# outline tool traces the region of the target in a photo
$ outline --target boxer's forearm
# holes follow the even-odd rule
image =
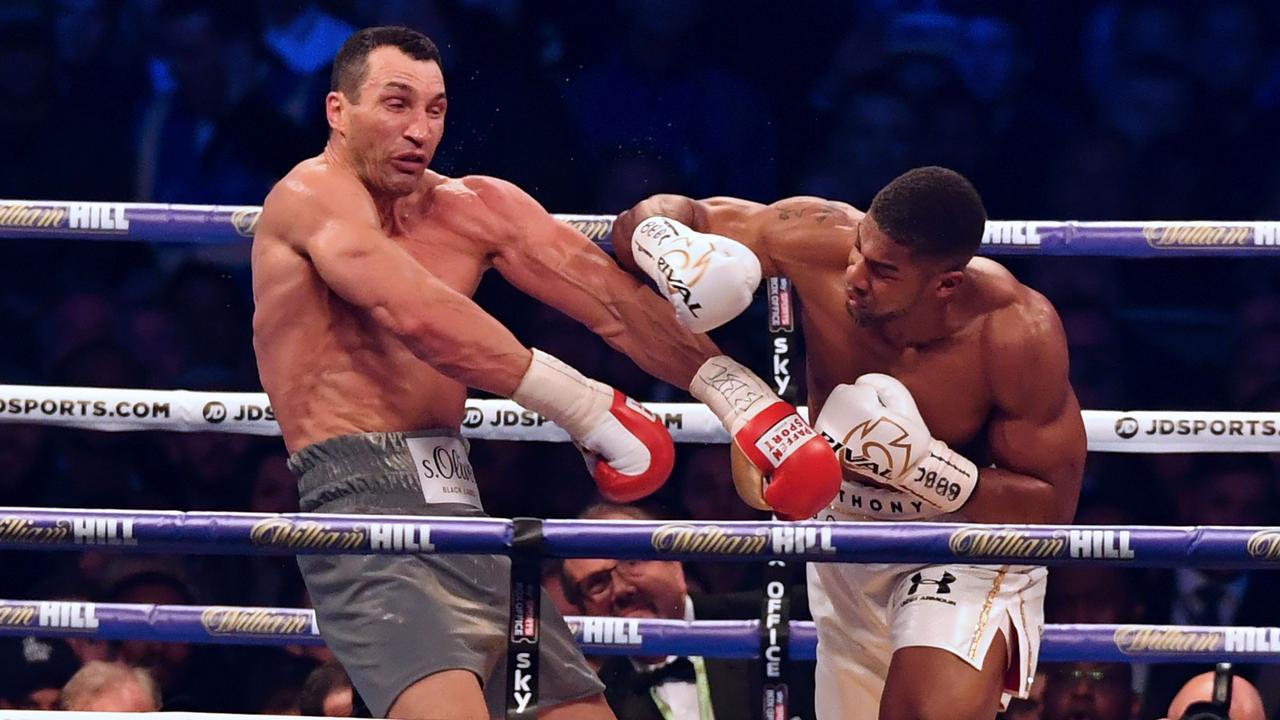
[[[612,316],[618,320],[592,329],[613,348],[625,354],[647,373],[682,389],[688,388],[698,368],[709,358],[721,353],[707,336],[694,334],[677,322],[672,307],[651,289],[628,276],[608,285],[618,291],[606,301]]]
[[[655,216],[669,217],[693,228],[696,220],[696,201],[684,196],[669,194],[652,195],[632,208],[619,214],[613,224],[611,232],[615,254],[620,265],[630,271],[635,272],[639,270],[632,253],[631,240],[635,228],[646,219]]]
[[[972,522],[981,523],[1030,523],[1061,524],[1070,523],[1074,517],[1076,500],[1073,495],[1060,491],[1054,484],[1035,477],[1000,468],[982,468],[979,474],[979,480],[972,495],[959,512]]]
[[[423,311],[410,318],[402,318],[397,322],[382,308],[374,309],[374,316],[392,329],[415,355],[448,377],[468,386],[507,397],[512,394],[529,367],[532,358],[530,350],[520,343],[509,330],[468,298],[445,288],[438,292],[425,294],[436,296],[427,301]]]
[[[525,225],[533,230],[521,241],[505,243],[492,258],[493,266],[517,288],[577,320],[616,349],[628,356],[649,374],[681,388],[687,388],[697,369],[708,358],[720,353],[705,336],[695,335],[680,325],[670,304],[637,278],[625,271],[596,245],[569,226],[558,222],[537,223],[535,218]]]

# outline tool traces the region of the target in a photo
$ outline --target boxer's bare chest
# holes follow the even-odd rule
[[[450,212],[458,213],[459,209],[446,203],[437,203],[400,222],[391,234],[392,240],[401,246],[420,264],[451,288],[469,297],[473,295],[488,265],[486,250],[479,242],[460,231],[465,225],[456,217],[449,217]]]
[[[836,385],[855,382],[859,376],[869,373],[885,373],[898,379],[909,389],[933,435],[955,446],[966,446],[980,438],[992,411],[993,403],[978,323],[952,337],[920,347],[900,348],[892,346],[870,330],[856,325],[845,310],[843,292],[836,287],[829,297],[805,297],[802,316],[808,356],[807,369],[810,407],[820,406]]]

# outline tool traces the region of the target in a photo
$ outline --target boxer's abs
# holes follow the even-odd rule
[[[255,268],[257,305],[254,318],[255,346],[260,377],[290,452],[336,436],[370,432],[406,431],[425,427],[458,428],[465,410],[466,389],[414,355],[403,342],[369,316],[331,293],[304,259],[300,274],[272,286],[269,273],[262,273],[261,262]],[[442,278],[461,293],[472,294],[480,271],[461,257],[443,267]]]

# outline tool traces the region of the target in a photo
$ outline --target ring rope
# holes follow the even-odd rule
[[[873,522],[687,522],[544,520],[542,554],[552,557],[608,557],[646,559],[739,561],[793,559],[827,562],[943,563],[1064,565],[1069,564],[1108,564],[1129,567],[1170,567],[1201,566],[1274,569],[1280,559],[1280,527],[1222,527],[1031,525],[992,525],[914,522],[909,524]],[[98,510],[0,507],[0,549],[77,550],[93,547],[133,551],[255,555],[270,554],[510,554],[514,543],[514,522],[508,519],[410,516]]]
[[[266,393],[122,389],[63,386],[0,385],[0,423],[29,423],[105,431],[139,431],[226,432],[259,435],[279,435],[279,429]],[[1193,452],[1280,452],[1280,413],[1239,412],[1083,410],[1089,451],[1140,453]],[[567,442],[567,434],[547,419],[509,400],[468,399],[461,432],[472,439]],[[677,443],[728,443],[728,435],[710,409],[697,403],[645,403],[667,426]],[[807,408],[799,408],[807,418]]]
[[[1145,257],[1246,255],[1273,254],[1280,250],[1280,223],[1269,221],[1237,222],[1199,221],[1099,222],[1016,220],[1012,221],[988,221],[982,242],[982,254]],[[0,239],[53,237],[82,240],[131,240],[155,243],[194,243],[217,244],[244,241],[254,233],[261,210],[258,206],[182,205],[0,199]],[[600,245],[610,249],[613,215],[557,214],[557,218],[569,223]]]
[[[93,637],[102,639],[242,645],[324,645],[312,610],[289,608],[167,605],[54,601],[0,600],[0,636]],[[1044,661],[1203,662],[1213,659],[1220,661],[1280,663],[1280,627],[1049,624],[1045,627],[1041,656]],[[567,624],[586,655],[662,656],[667,655],[744,659],[760,657],[759,620],[730,620],[694,621],[583,616],[567,616]],[[789,653],[795,660],[814,660],[817,638],[814,622],[791,620]]]

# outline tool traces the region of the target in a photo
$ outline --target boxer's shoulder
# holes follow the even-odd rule
[[[1068,348],[1064,328],[1055,309],[1048,299],[1036,291],[1015,281],[1000,293],[1001,301],[986,316],[981,326],[981,342],[989,376],[998,400],[1005,406],[1039,398],[1046,387],[1066,387],[1068,367]],[[1051,391],[1047,396],[1058,397]]]
[[[546,213],[536,201],[514,183],[490,176],[472,175],[444,181],[431,189],[431,213],[459,234],[489,244],[499,243],[517,237],[527,222],[534,217],[545,217]]]
[[[296,166],[274,186],[264,201],[262,215],[259,221],[259,230],[285,229],[336,219],[377,224],[377,213],[371,196],[359,179],[349,172],[333,166],[318,157],[303,161]]]

